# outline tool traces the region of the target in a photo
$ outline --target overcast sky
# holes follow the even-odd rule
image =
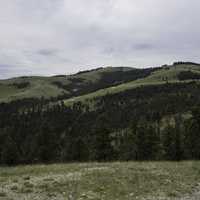
[[[80,70],[95,68],[103,66],[123,66],[142,67],[155,66],[180,60],[189,61],[200,62],[200,27],[199,23],[200,15],[200,0],[0,0],[0,78],[4,78],[21,75],[36,75],[67,74],[76,72]]]

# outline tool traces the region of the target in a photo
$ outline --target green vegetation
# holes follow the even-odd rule
[[[161,84],[168,82],[176,82],[194,79],[196,79],[200,73],[200,68],[198,64],[192,63],[181,63],[168,66],[168,65],[158,68],[154,68],[140,69],[124,67],[114,67],[100,68],[93,70],[80,72],[74,75],[61,75],[50,77],[22,77],[5,80],[0,80],[0,102],[9,102],[15,100],[27,98],[39,98],[43,97],[52,101],[55,101],[57,98],[62,99],[70,99],[66,100],[66,104],[70,104],[75,101],[76,102],[80,100],[90,99],[94,97],[103,96],[110,93],[112,94],[144,85]],[[183,72],[191,74],[185,79],[180,79],[178,75]]]
[[[144,78],[135,80],[133,81],[108,88],[99,90],[95,92],[91,93],[81,96],[70,98],[66,100],[65,99],[65,104],[68,105],[73,105],[73,103],[81,101],[82,102],[90,102],[91,99],[96,98],[107,95],[112,94],[123,92],[127,90],[130,90],[141,86],[156,85],[165,84],[166,82],[170,83],[189,82],[193,80],[191,77],[189,79],[179,80],[179,74],[183,72],[196,74],[200,75],[200,66],[194,65],[190,65],[183,64],[179,65],[165,66],[153,72],[148,76]]]
[[[169,83],[157,85],[150,85],[136,88],[119,93],[107,95],[95,99],[95,109],[91,109],[88,105],[79,102],[68,108],[61,100],[60,104],[51,104],[43,99],[38,100],[34,99],[17,101],[6,104],[0,104],[0,163],[9,165],[33,163],[50,163],[54,162],[95,161],[158,160],[187,160],[200,159],[200,141],[199,137],[200,127],[200,107],[199,103],[200,95],[200,86],[199,82],[193,81],[194,82],[176,83]]]
[[[200,196],[200,169],[199,161],[190,161],[200,159],[200,81],[200,65],[193,63],[179,63],[169,66],[165,65],[159,68],[138,69],[121,67],[117,68],[110,67],[81,72],[71,76],[62,75],[51,77],[23,77],[0,81],[0,132],[0,200],[42,199],[75,200],[93,199],[97,200],[155,199],[194,200]],[[42,163],[50,164],[52,165],[37,165]],[[75,163],[73,164],[60,164],[62,163]]]
[[[19,99],[30,98],[37,98],[46,97],[44,98],[56,97],[61,94],[63,93],[67,93],[67,92],[63,90],[58,88],[50,83],[50,81],[48,78],[40,77],[28,77],[26,78],[18,78],[2,81],[0,81],[0,101],[5,102],[11,101]],[[18,88],[17,84],[22,84],[24,83],[28,83],[30,84],[23,88]]]
[[[3,182],[0,181],[0,199],[8,200],[9,199],[18,200],[26,198],[28,200],[38,198],[42,200],[48,199],[67,200],[96,199],[123,200],[136,199],[140,200],[145,199],[167,199],[171,200],[176,199],[186,199],[185,196],[189,199],[195,199],[195,193],[199,190],[200,174],[200,164],[196,161],[191,161],[189,162],[130,162],[122,163],[118,162],[114,163],[105,163],[59,164],[47,165],[25,166],[21,166],[9,168],[3,167],[0,168],[0,178]],[[23,179],[28,176],[28,180]]]
[[[51,77],[22,77],[5,80],[0,80],[0,102],[6,102],[26,98],[39,98],[44,97],[45,99],[58,98],[56,97],[67,98],[95,91],[95,90],[103,88],[124,82],[133,80],[139,71],[139,76],[144,76],[142,71],[131,68],[121,67],[112,68],[111,66],[106,68],[100,68],[90,71],[80,72],[74,75],[70,75],[68,76],[64,75],[60,75]],[[134,72],[131,76],[129,75],[127,76],[125,75],[130,72]],[[110,75],[114,77],[110,79]],[[110,80],[106,79],[109,77]],[[135,74],[136,70],[136,75]]]

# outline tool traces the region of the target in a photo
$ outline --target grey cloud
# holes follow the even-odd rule
[[[42,49],[36,52],[39,53],[37,54],[44,56],[52,56],[56,55],[57,51],[56,50],[46,49]]]
[[[152,45],[147,43],[141,43],[139,44],[133,45],[133,49],[142,50],[150,50],[156,47]]]
[[[198,26],[200,15],[199,9],[200,2],[196,0],[124,0],[86,0],[88,1],[77,0],[15,0],[0,1],[0,78],[10,77],[16,74],[25,75],[28,73],[50,75],[50,74],[71,73],[89,68],[93,68],[106,65],[127,65],[136,67],[155,66],[166,63],[170,63],[176,60],[190,60],[196,62],[200,62],[198,54],[200,50],[200,27]]]

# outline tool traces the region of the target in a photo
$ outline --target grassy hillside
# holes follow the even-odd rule
[[[29,98],[36,97],[34,98],[39,98],[43,96],[47,98],[54,97],[68,92],[63,90],[64,89],[59,88],[52,84],[50,83],[56,78],[52,77],[20,77],[18,78],[11,79],[7,80],[4,80],[0,81],[0,101],[9,101],[18,99]],[[24,88],[23,86],[19,86],[25,84]]]
[[[89,94],[71,99],[66,100],[65,104],[58,98],[47,100],[43,99],[24,99],[20,101],[14,101],[0,104],[0,164],[6,164],[10,165],[21,164],[63,162],[111,161],[142,160],[187,160],[200,159],[200,140],[199,136],[200,112],[200,98],[199,65],[178,63],[172,66],[164,66],[161,68],[140,70],[133,69],[113,71],[120,68],[114,68],[99,69],[87,72],[82,72],[68,79],[71,88],[81,85],[82,92],[87,92],[91,90],[95,90],[100,86],[105,88]],[[54,80],[65,80],[67,76],[57,76],[55,77],[45,78],[47,83],[51,79],[52,87],[57,87],[64,90],[68,89]],[[7,81],[19,90],[24,90],[31,87],[30,82],[16,82],[12,83],[13,79]],[[89,84],[85,86],[79,76],[85,76],[92,73],[94,84]],[[26,77],[41,83],[40,89],[44,89],[44,78],[36,77]],[[129,82],[110,87],[106,87],[105,83],[109,85],[116,84],[116,79],[118,83],[121,80]],[[97,74],[104,73],[103,70],[108,70],[97,82]],[[87,101],[87,103],[75,102],[80,101]],[[10,90],[4,90],[5,94]],[[73,106],[64,106],[66,105],[73,104]],[[136,80],[128,81],[131,78]]]
[[[191,73],[197,75],[197,79],[195,76],[195,80],[196,80],[200,79],[200,66],[196,65],[181,64],[177,65],[164,66],[157,70],[153,72],[148,76],[144,78],[139,79],[115,86],[100,90],[97,91],[92,93],[65,100],[65,105],[70,105],[74,103],[74,102],[83,101],[81,102],[92,101],[90,100],[96,98],[110,94],[114,94],[122,92],[136,88],[142,86],[159,85],[169,83],[190,82],[194,80],[192,77],[187,77],[182,80],[179,76],[183,73],[187,73],[185,74]]]
[[[21,77],[5,80],[0,80],[0,102],[5,101],[4,102],[18,99],[29,98],[38,98],[42,97],[46,98],[62,96],[68,98],[73,96],[77,96],[95,91],[99,89],[108,87],[113,85],[117,85],[128,81],[137,79],[139,77],[144,77],[150,74],[154,69],[143,70],[125,67],[108,67],[106,68],[100,68],[93,70],[80,72],[74,75],[61,75],[50,77]]]
[[[62,164],[30,166],[22,166],[10,168],[0,168],[0,199],[5,200],[19,200],[23,199],[30,200],[35,199],[80,200],[96,200],[100,199],[111,200],[125,200],[136,199],[141,200],[145,199],[186,200],[198,199],[199,196],[200,168],[199,162],[191,162],[137,162],[115,163],[104,163]]]
[[[179,74],[185,72],[190,74],[186,80],[190,80],[190,76],[194,76],[194,74],[197,74],[197,79],[199,79],[200,71],[200,66],[195,64],[175,64],[177,65],[167,66],[167,65],[160,68],[155,68],[139,69],[127,67],[114,67],[98,68],[98,69],[80,72],[74,75],[61,75],[50,77],[21,77],[5,80],[0,80],[0,102],[5,102],[14,100],[18,99],[29,98],[38,98],[43,97],[47,99],[53,98],[68,99],[65,103],[82,100],[89,98],[98,96],[102,96],[108,93],[115,93],[136,87],[143,85],[147,85],[162,84],[167,82],[165,81],[171,82],[184,81],[181,79],[179,79]]]

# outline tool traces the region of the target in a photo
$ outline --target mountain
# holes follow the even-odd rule
[[[200,78],[200,66],[199,64],[191,63],[183,63],[177,62],[179,63],[175,63],[172,65],[164,65],[161,67],[145,69],[149,70],[149,74],[142,77],[137,77],[137,78],[127,82],[114,86],[108,87],[104,89],[96,91],[95,92],[69,99],[65,100],[66,105],[72,103],[80,101],[84,101],[93,99],[96,97],[104,96],[108,94],[112,94],[119,93],[139,87],[144,86],[156,85],[160,85],[168,83],[181,83],[193,81],[193,80],[198,81]]]
[[[193,63],[175,63],[172,65],[165,65],[161,67],[153,68],[147,68],[143,69],[126,67],[113,67],[99,68],[92,70],[87,71],[83,71],[73,75],[59,75],[51,77],[21,77],[4,80],[0,80],[0,102],[8,102],[19,99],[30,98],[39,98],[43,97],[46,99],[70,99],[66,101],[66,102],[93,97],[110,93],[114,93],[122,91],[143,85],[162,84],[167,82],[180,82],[199,79],[200,65]]]
[[[137,69],[125,67],[107,67],[105,68],[100,68],[88,71],[83,71],[78,73],[74,75],[59,75],[51,77],[36,77],[38,76],[30,77],[21,77],[5,80],[0,80],[0,101],[10,101],[18,99],[29,98],[39,98],[43,97],[47,99],[52,98],[58,97],[62,98],[67,98],[81,95],[96,91],[96,90],[116,85],[147,76],[156,69]]]
[[[71,76],[61,75],[50,77],[21,77],[0,81],[0,164],[19,164],[85,161],[142,160],[183,160],[200,159],[200,89],[200,64],[185,62],[178,62],[171,65],[164,65],[160,67],[142,69],[122,67],[110,67],[80,72]]]

